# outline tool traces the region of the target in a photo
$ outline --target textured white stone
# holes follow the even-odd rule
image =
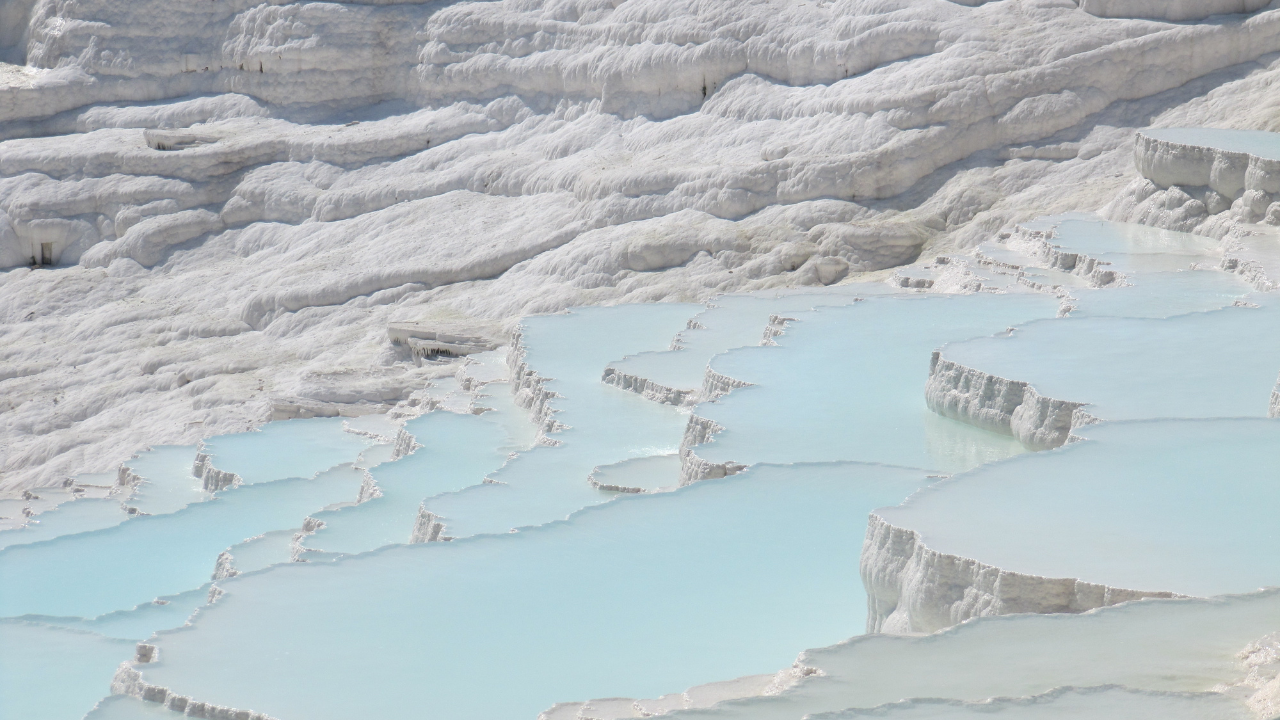
[[[915,531],[893,526],[874,513],[870,518],[860,564],[862,578],[869,597],[867,632],[898,634],[931,633],[976,617],[1022,613],[1076,613],[1147,597],[1175,597],[1171,592],[1131,590],[1084,582],[1074,578],[1049,578],[1009,571],[973,560],[928,549]]]
[[[944,416],[963,421],[985,429],[1013,436],[1029,448],[1039,450],[1059,447],[1070,439],[1072,429],[1099,421],[1083,409],[1084,403],[1055,399],[1042,396],[1025,381],[1011,380],[973,369],[945,359],[940,351],[934,351],[931,361],[930,374],[925,387],[925,400],[930,409]]]
[[[1017,221],[1047,212],[1099,207],[1132,179],[1126,156],[1134,127],[1210,118],[1258,128],[1270,122],[1267,57],[1280,49],[1280,12],[1183,25],[1095,17],[1064,2],[706,2],[667,0],[466,3],[447,6],[381,0],[365,4],[222,2],[174,6],[154,0],[12,1],[0,13],[0,73],[0,245],[0,312],[4,374],[0,391],[0,488],[56,485],[77,472],[110,470],[143,444],[192,442],[328,403],[407,408],[438,368],[416,368],[385,333],[393,321],[449,322],[489,329],[521,315],[595,302],[701,300],[718,292],[828,283],[899,264],[940,247],[971,246]],[[56,268],[25,269],[47,244]]]

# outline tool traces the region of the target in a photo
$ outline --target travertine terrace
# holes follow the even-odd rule
[[[1274,530],[1280,503],[1280,300],[1280,3],[1263,0],[413,0],[305,1],[0,0],[0,718],[286,720],[728,718],[1123,718],[1270,720],[1280,717],[1280,549]]]

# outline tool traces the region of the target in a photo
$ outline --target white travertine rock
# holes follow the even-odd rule
[[[539,714],[538,720],[613,720],[617,718],[633,718],[662,716],[676,711],[712,708],[720,703],[738,699],[778,695],[814,673],[813,668],[793,667],[774,674],[745,676],[731,680],[709,683],[692,687],[682,693],[673,693],[655,698],[638,699],[628,698],[609,698],[578,702],[559,703]]]
[[[1146,18],[1175,21],[1197,20],[1220,14],[1255,12],[1269,5],[1272,0],[1081,0],[1080,6],[1085,12],[1102,17],[1113,18]]]
[[[1122,151],[1136,125],[1172,111],[1248,103],[1228,116],[1241,126],[1263,127],[1272,117],[1257,89],[1280,42],[1280,12],[1183,25],[1095,17],[1064,2],[705,3],[671,0],[435,4],[207,3],[174,8],[157,0],[6,3],[0,13],[0,104],[0,255],[5,363],[35,370],[3,381],[1,488],[55,485],[73,472],[108,470],[146,442],[193,443],[210,434],[245,431],[272,417],[272,398],[302,398],[307,376],[339,370],[374,381],[403,403],[424,379],[382,332],[393,321],[496,321],[583,304],[701,300],[720,292],[830,283],[905,262],[936,245],[966,247],[1044,208],[1097,207],[1131,179]],[[163,356],[161,365],[129,360],[146,352]],[[47,337],[72,338],[55,354]]]
[[[242,710],[199,701],[192,698],[171,693],[164,687],[146,683],[132,662],[124,662],[119,667],[111,683],[110,690],[112,695],[127,695],[136,697],[146,702],[155,703],[175,713],[208,720],[276,720],[270,716],[249,710]]]
[[[682,438],[680,449],[681,469],[679,485],[683,487],[705,479],[721,478],[736,474],[746,469],[745,465],[732,462],[715,463],[697,456],[696,446],[712,441],[715,434],[723,431],[724,427],[713,421],[691,414]]]
[[[410,544],[441,541],[448,539],[442,535],[445,527],[441,517],[427,510],[424,505],[420,505],[413,529],[408,540]]]
[[[538,441],[545,444],[554,444],[555,440],[546,437],[563,426],[554,420],[555,411],[550,402],[553,398],[560,397],[557,393],[544,387],[548,379],[541,376],[525,362],[526,349],[522,342],[522,335],[518,332],[513,339],[507,357],[507,363],[511,371],[512,387],[517,405],[529,411],[531,420],[538,429]]]
[[[1277,384],[1270,397],[1268,416],[1272,418],[1276,418],[1280,417],[1280,379],[1278,379]]]
[[[1070,252],[1053,242],[1056,235],[1056,229],[1040,230],[1019,226],[1003,242],[1011,249],[1036,260],[1044,267],[1069,273],[1085,279],[1094,287],[1106,287],[1125,283],[1125,276],[1112,267],[1110,262],[1078,252]],[[980,262],[997,265],[1002,263],[982,256],[981,249],[975,251]]]
[[[1072,429],[1099,421],[1083,409],[1086,404],[1044,397],[1026,382],[1002,378],[944,359],[940,350],[932,354],[929,378],[925,387],[925,399],[929,408],[941,415],[1015,437],[1028,448],[1040,450],[1058,447],[1069,441]]]
[[[289,546],[291,562],[306,562],[305,555],[308,551],[304,543],[307,537],[313,535],[316,531],[326,526],[324,521],[308,516],[304,520],[300,530],[292,535]]]
[[[1280,219],[1280,162],[1270,145],[1271,133],[1213,130],[1155,130],[1138,133],[1135,148],[1135,165],[1143,179],[1135,180],[1103,210],[1111,219],[1132,221],[1172,230],[1195,233],[1223,240],[1224,256],[1222,269],[1239,273],[1261,291],[1275,287],[1274,238],[1268,237],[1266,243],[1242,242],[1252,235],[1269,235]]]
[[[971,559],[940,553],[925,546],[916,531],[892,526],[877,514],[871,515],[860,561],[861,575],[868,594],[867,633],[901,634],[931,633],[977,617],[1023,613],[1076,613],[1147,597],[1174,597],[1173,593],[1158,591],[1137,591],[1084,582],[1073,578],[1049,578],[1008,571]]]
[[[639,394],[651,401],[681,406],[691,406],[696,404],[701,396],[698,392],[687,389],[673,388],[655,382],[649,379],[630,374],[611,367],[604,370],[601,379],[604,383]]]
[[[202,486],[206,492],[218,492],[224,489],[237,486],[243,482],[240,476],[232,472],[220,470],[212,465],[211,458],[207,453],[202,451],[197,453],[192,470],[192,475],[202,480]]]
[[[234,562],[234,558],[229,551],[223,551],[217,558],[212,578],[214,582],[239,575],[239,570],[235,568]]]

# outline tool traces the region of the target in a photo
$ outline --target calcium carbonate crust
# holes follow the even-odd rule
[[[1052,449],[1071,441],[1073,429],[1101,421],[1084,409],[1086,404],[1041,396],[1028,382],[1007,379],[945,359],[940,351],[934,351],[931,358],[929,375],[925,388],[925,400],[929,408],[938,414],[988,430],[1015,437],[1025,446],[1034,450]]]
[[[748,676],[695,686],[681,693],[672,693],[655,698],[640,699],[623,697],[595,699],[583,702],[562,702],[540,713],[537,720],[614,720],[625,718],[660,716],[679,711],[711,708],[722,702],[757,697],[776,696],[796,686],[809,677],[820,676],[821,672],[814,668],[804,666],[798,662],[794,666],[773,674]]]
[[[1001,241],[1011,249],[1021,253],[1038,262],[1040,267],[1057,270],[1083,278],[1094,288],[1122,286],[1127,283],[1126,277],[1112,267],[1110,263],[1083,253],[1067,251],[1052,241],[1057,237],[1056,227],[1045,230],[1032,229],[1019,225]],[[1016,271],[1021,271],[1022,267],[988,257],[978,248],[973,253],[980,264]]]
[[[201,479],[203,489],[207,492],[217,492],[229,488],[236,487],[242,484],[242,479],[238,474],[227,471],[220,470],[213,466],[211,456],[204,451],[204,445],[202,442],[193,464],[192,475]]]
[[[977,617],[1023,613],[1077,613],[1138,599],[1179,597],[1172,592],[1131,590],[1090,583],[1072,578],[1050,578],[1004,570],[972,559],[941,553],[926,546],[916,531],[893,526],[874,513],[870,517],[860,563],[860,573],[868,595],[867,633],[899,634],[931,633]]]
[[[646,378],[624,372],[608,366],[603,372],[601,380],[605,383],[640,395],[651,401],[679,406],[689,406],[696,405],[700,396],[696,390],[674,388],[660,384]]]
[[[724,427],[713,421],[691,413],[680,445],[681,470],[679,486],[683,487],[702,480],[720,478],[736,474],[746,469],[746,465],[729,461],[715,463],[697,456],[696,446],[711,442],[716,434],[723,431]],[[703,387],[700,394],[700,401],[712,402],[735,389],[751,386],[749,382],[742,381],[714,371],[708,366],[705,370]]]
[[[1139,132],[1135,142],[1135,165],[1142,178],[1137,179],[1103,211],[1110,218],[1203,235],[1221,240],[1224,253],[1221,269],[1239,274],[1259,291],[1270,291],[1277,287],[1276,275],[1280,267],[1275,257],[1250,251],[1247,240],[1260,231],[1249,227],[1262,225],[1272,237],[1271,227],[1280,226],[1280,161],[1246,153],[1161,139]]]
[[[1277,383],[1270,396],[1268,416],[1272,418],[1280,418],[1280,378],[1278,378]]]
[[[567,426],[554,420],[555,409],[550,402],[561,395],[544,387],[550,378],[543,377],[530,367],[525,358],[528,350],[523,343],[523,333],[518,329],[512,340],[506,361],[511,373],[511,383],[516,405],[528,411],[532,422],[538,429],[538,443],[546,445],[555,445],[560,442],[547,436]]]
[[[151,703],[156,703],[171,711],[190,717],[211,720],[277,720],[270,716],[250,710],[243,710],[200,701],[189,697],[171,693],[167,688],[147,683],[142,679],[142,673],[135,667],[135,662],[152,662],[155,656],[147,655],[145,660],[121,663],[111,683],[111,694],[132,696]],[[141,649],[138,658],[144,657]]]
[[[156,0],[8,3],[0,39],[0,67],[0,114],[0,265],[41,262],[47,246],[56,270],[10,270],[0,284],[14,375],[4,381],[4,488],[55,485],[77,472],[110,469],[143,443],[191,444],[205,436],[248,429],[274,416],[270,397],[285,397],[304,411],[309,401],[395,406],[415,390],[426,374],[409,368],[381,330],[396,321],[464,316],[488,323],[580,304],[704,299],[720,292],[840,282],[841,276],[908,263],[931,243],[968,244],[1025,218],[1032,205],[1091,207],[1109,198],[1132,119],[1098,119],[1130,101],[1157,113],[1233,81],[1231,72],[1280,48],[1280,13],[1187,25],[1099,19],[1062,3],[1034,1],[967,7],[939,0],[911,3],[701,3],[661,0],[457,4],[209,3],[174,9]],[[102,370],[90,360],[132,355],[140,359]],[[56,356],[42,337],[77,337]],[[1264,122],[1261,108],[1239,121]]]

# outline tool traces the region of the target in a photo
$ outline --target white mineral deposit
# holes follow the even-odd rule
[[[1277,720],[1280,702],[1280,92],[1280,0],[211,0],[0,0],[0,720],[259,720],[976,719]]]

